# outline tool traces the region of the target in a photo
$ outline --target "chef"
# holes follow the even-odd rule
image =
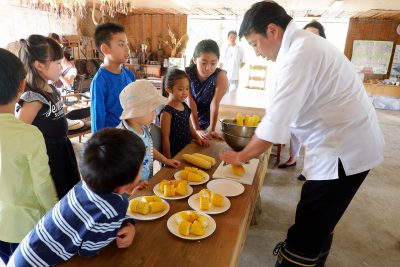
[[[302,187],[301,196],[297,207],[294,225],[289,228],[286,241],[279,244],[273,252],[278,255],[276,266],[324,266],[330,247],[335,227],[370,170],[382,162],[384,142],[375,111],[353,66],[342,53],[327,41],[319,36],[297,28],[293,20],[280,5],[272,1],[263,1],[254,4],[245,14],[239,33],[240,38],[244,36],[248,43],[253,47],[256,54],[276,63],[276,70],[267,88],[270,97],[267,111],[249,144],[241,152],[225,151],[220,153],[221,160],[233,164],[241,164],[267,151],[274,143],[278,144],[287,143],[292,132],[305,147],[305,156],[303,173],[307,180]]]

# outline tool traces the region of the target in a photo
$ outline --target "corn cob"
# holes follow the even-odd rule
[[[201,236],[205,234],[205,230],[202,226],[201,222],[200,222],[197,220],[196,220],[191,224],[190,229],[190,233],[198,236]]]
[[[179,179],[183,180],[187,180],[188,178],[188,173],[190,173],[186,170],[182,170],[180,173],[180,175]]]
[[[211,196],[211,201],[212,205],[219,207],[222,207],[224,204],[224,199],[222,195],[216,193],[212,193]]]
[[[204,154],[199,153],[196,153],[192,154],[192,155],[206,160],[211,163],[212,167],[213,166],[217,163],[216,162],[215,158],[209,156]]]
[[[259,120],[260,120],[258,115],[253,115],[253,126],[258,126]]]
[[[246,114],[245,119],[244,125],[247,126],[252,126],[250,123],[250,115],[247,115]]]
[[[144,196],[142,197],[143,201],[148,202],[161,202],[161,198],[160,197],[156,195],[151,195],[153,196]]]
[[[166,207],[166,204],[163,202],[149,202],[149,206],[150,206],[151,213],[156,213],[164,211]]]
[[[183,235],[186,236],[188,236],[190,233],[190,229],[191,223],[185,220],[182,220],[179,224],[178,228],[178,232]]]
[[[176,188],[175,189],[175,193],[177,193],[177,194],[182,196],[187,194],[187,182],[185,181],[180,181]]]
[[[175,196],[175,188],[173,184],[171,183],[167,183],[169,184],[164,185],[164,190],[163,192],[165,197],[171,197]]]
[[[234,175],[235,173],[238,176],[243,176],[245,172],[245,168],[241,165],[231,165]]]
[[[137,200],[132,200],[130,204],[129,208],[132,213],[139,213],[145,215],[147,215],[150,211],[149,207],[149,203],[143,201]]]
[[[238,126],[243,126],[243,117],[241,113],[237,113],[236,117],[236,121]]]
[[[192,173],[188,173],[188,181],[193,182],[201,182],[203,180],[203,176],[199,174],[191,172]]]
[[[199,206],[201,210],[209,210],[210,206],[210,197],[207,195],[200,195],[199,198]]]
[[[188,154],[183,154],[182,157],[188,162],[198,167],[205,169],[210,169],[211,167],[211,163],[208,161],[198,157]]]

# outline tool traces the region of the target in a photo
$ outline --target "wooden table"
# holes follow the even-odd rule
[[[257,199],[267,168],[268,154],[265,154],[261,159],[252,185],[245,185],[245,190],[243,194],[230,198],[231,208],[224,213],[212,216],[216,222],[216,230],[210,237],[197,241],[185,240],[177,237],[170,233],[166,225],[168,218],[176,212],[190,209],[187,198],[181,200],[169,201],[170,207],[168,214],[159,219],[151,221],[136,221],[136,234],[133,244],[127,249],[118,249],[114,242],[104,249],[98,256],[91,258],[76,257],[61,266],[94,266],[98,267],[105,266],[145,266],[182,267],[186,266],[195,267],[216,267],[237,266],[246,237]],[[211,175],[220,163],[218,152],[228,147],[224,141],[212,141],[210,148],[202,148],[194,144],[189,145],[175,157],[185,165],[190,166],[182,159],[181,154],[198,152],[213,156],[217,159],[217,164],[207,172]],[[150,180],[149,190],[141,191],[139,195],[153,195],[152,188],[163,179],[172,179],[175,172],[183,168],[183,166],[177,169],[163,168]],[[193,186],[195,194],[207,186],[203,185]]]

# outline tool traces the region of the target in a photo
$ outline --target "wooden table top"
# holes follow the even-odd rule
[[[244,88],[240,88],[230,92],[225,95],[222,99],[220,103],[220,107],[226,108],[227,107],[245,108],[250,111],[260,111],[264,112],[267,104],[267,91],[265,90],[248,89]]]
[[[237,266],[242,249],[245,241],[257,198],[260,190],[260,184],[265,176],[267,160],[261,159],[252,185],[244,185],[245,191],[241,195],[230,198],[231,206],[229,210],[221,214],[212,215],[216,222],[216,230],[212,235],[204,239],[195,241],[178,238],[168,231],[166,224],[169,217],[179,211],[191,209],[188,204],[188,198],[180,200],[168,201],[170,205],[170,210],[164,217],[150,221],[136,221],[136,235],[132,245],[125,249],[116,248],[115,241],[105,248],[97,257],[85,258],[77,256],[60,266],[94,266],[98,267],[105,266],[171,266],[175,267],[188,266],[192,267],[201,266],[210,266],[216,267]],[[195,144],[190,144],[174,158],[182,161],[182,166],[177,169],[163,168],[149,181],[149,188],[138,193],[142,195],[153,195],[153,187],[163,179],[173,179],[173,174],[184,167],[190,165],[182,159],[181,154],[198,152],[212,156],[216,158],[217,164],[207,172],[213,174],[220,162],[217,154],[227,147],[226,142],[213,140],[209,148],[203,148]],[[202,185],[192,186],[195,194],[206,187],[206,183]]]

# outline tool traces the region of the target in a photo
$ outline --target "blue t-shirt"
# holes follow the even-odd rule
[[[121,66],[122,73],[118,74],[112,73],[101,66],[97,72],[91,83],[90,89],[91,95],[91,126],[92,134],[106,127],[116,127],[120,122],[119,118],[122,113],[122,109],[119,98],[119,95],[124,88],[130,83],[135,81],[135,77],[133,73]]]

